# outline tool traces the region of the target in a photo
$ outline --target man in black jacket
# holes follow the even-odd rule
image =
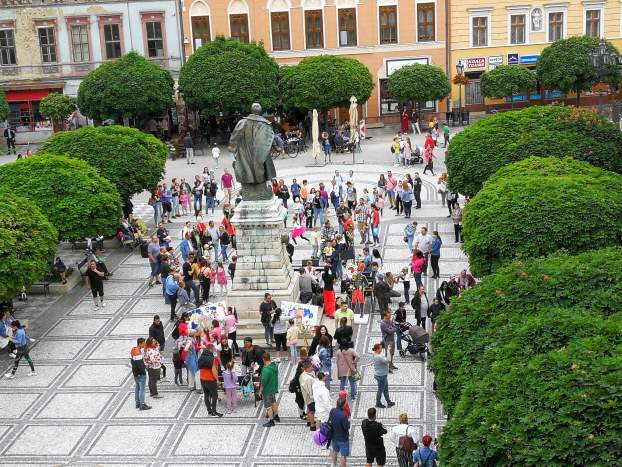
[[[419,172],[416,172],[413,181],[413,193],[415,198],[416,204],[415,210],[416,209],[420,209],[421,207],[421,199],[422,181],[418,173]]]
[[[383,467],[386,461],[386,453],[382,436],[387,433],[387,431],[382,424],[376,421],[376,409],[372,407],[368,409],[368,419],[362,421],[362,430],[365,442],[366,460],[366,467],[372,467],[374,461],[376,461],[378,467]]]
[[[14,128],[13,128],[9,125],[4,131],[4,137],[6,138],[7,148],[7,155],[10,154],[12,147],[14,155],[16,153],[15,144],[16,133]]]
[[[260,375],[264,365],[263,358],[264,350],[258,345],[253,345],[252,337],[248,336],[244,338],[244,346],[241,352],[241,362],[243,366],[247,367],[250,372],[256,362],[259,366],[258,373]]]
[[[159,345],[159,349],[161,353],[164,351],[165,343],[165,339],[164,328],[159,315],[154,315],[153,322],[149,329],[149,337],[153,338],[157,341]],[[166,379],[166,368],[164,364],[161,364],[162,372],[162,380]]]
[[[148,410],[152,408],[145,403],[146,370],[143,356],[143,352],[145,344],[145,338],[138,338],[136,346],[132,348],[130,353],[131,359],[131,366],[136,385],[135,388],[135,398],[136,408],[142,410]]]

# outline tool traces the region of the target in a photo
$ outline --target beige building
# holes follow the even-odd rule
[[[321,54],[336,54],[357,58],[371,70],[375,86],[370,99],[361,108],[362,115],[370,123],[396,121],[399,108],[386,92],[387,78],[394,71],[402,66],[414,63],[429,63],[446,70],[447,59],[445,45],[446,28],[445,5],[442,0],[373,0],[366,2],[350,0],[184,0],[184,40],[186,57],[204,42],[218,35],[237,38],[241,40],[262,42],[269,54],[281,64],[294,64],[306,57]],[[445,111],[444,103],[429,102],[422,105],[429,111]]]

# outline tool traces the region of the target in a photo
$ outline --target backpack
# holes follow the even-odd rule
[[[204,351],[201,355],[198,361],[198,368],[201,369],[211,369],[213,365],[214,357],[212,353],[207,351]]]
[[[296,393],[298,392],[300,387],[298,378],[295,377],[290,381],[288,389],[290,393]]]
[[[179,326],[180,322],[179,320],[175,323],[175,327],[171,334],[171,337],[176,340],[179,338]]]

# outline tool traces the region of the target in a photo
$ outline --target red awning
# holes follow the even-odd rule
[[[39,101],[45,97],[49,95],[50,91],[54,91],[56,89],[25,89],[21,90],[9,90],[5,91],[6,102],[34,101]]]

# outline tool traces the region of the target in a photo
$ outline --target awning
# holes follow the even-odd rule
[[[49,95],[50,92],[61,91],[60,89],[25,89],[21,90],[5,90],[5,97],[7,102],[34,101],[39,101],[45,97]]]

